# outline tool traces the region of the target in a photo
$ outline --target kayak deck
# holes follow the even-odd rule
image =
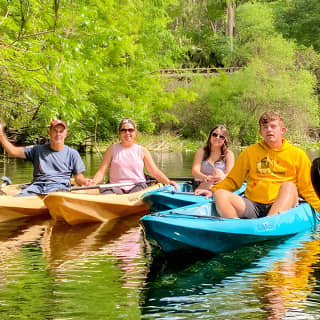
[[[149,206],[142,201],[143,194],[149,191],[158,189],[163,184],[156,184],[141,191],[129,194],[97,194],[97,190],[94,191],[90,190],[87,191],[83,190],[72,192],[54,192],[45,197],[44,202],[47,207],[52,218],[56,220],[64,220],[71,225],[90,222],[106,222],[113,219],[139,213],[145,213],[149,210]]]
[[[44,196],[37,196],[39,195],[24,197],[15,197],[14,195],[18,194],[21,190],[20,185],[11,185],[1,188],[2,194],[0,197],[0,222],[13,220],[19,218],[30,217],[49,213],[47,208],[43,201]]]

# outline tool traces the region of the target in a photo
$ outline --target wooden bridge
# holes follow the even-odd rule
[[[231,73],[232,73],[239,70],[244,68],[240,67],[235,67],[221,68],[217,67],[215,68],[192,68],[170,69],[160,69],[159,72],[161,76],[166,77],[171,77],[186,78],[194,76],[212,76],[217,75],[222,72]]]

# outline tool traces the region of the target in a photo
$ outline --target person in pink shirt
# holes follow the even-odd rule
[[[171,184],[178,190],[178,186],[176,182],[169,179],[155,164],[149,151],[143,146],[136,144],[137,130],[135,122],[130,119],[123,119],[120,123],[119,127],[120,143],[114,144],[108,147],[104,155],[104,157],[100,167],[92,179],[94,184],[101,183],[105,177],[108,170],[110,168],[109,181],[111,184],[124,183],[128,183],[128,186],[116,187],[102,191],[104,193],[117,193],[119,194],[136,192],[148,187],[144,171],[144,167],[150,173],[153,178],[164,184]],[[135,182],[135,186],[131,184]]]

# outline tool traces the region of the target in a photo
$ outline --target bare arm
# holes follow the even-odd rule
[[[113,145],[111,145],[106,151],[104,155],[104,157],[100,166],[100,167],[92,179],[95,184],[101,183],[105,177],[108,169],[110,168],[110,166],[113,156]]]
[[[146,148],[142,147],[143,156],[143,160],[146,168],[147,170],[155,179],[164,184],[170,184],[174,186],[177,190],[179,188],[176,182],[171,180],[158,168],[154,162],[150,153]]]
[[[25,159],[26,158],[23,147],[17,147],[10,143],[4,132],[4,125],[2,121],[0,121],[0,142],[6,152],[11,156]]]
[[[227,157],[226,158],[225,162],[226,166],[225,170],[223,171],[220,169],[214,169],[212,175],[214,176],[209,180],[212,181],[214,185],[215,184],[219,182],[225,178],[231,170],[234,165],[234,155],[232,151],[230,150],[228,150],[225,157]]]
[[[87,178],[81,173],[77,174],[75,174],[74,177],[77,184],[83,186],[87,186],[91,184],[93,184],[92,181],[92,179]]]
[[[203,174],[201,171],[201,165],[203,158],[204,151],[203,148],[199,148],[201,149],[198,149],[195,155],[192,168],[192,175],[196,178],[200,179],[202,181],[207,181],[207,175]]]
[[[228,150],[226,154],[226,167],[224,171],[225,175],[228,175],[229,171],[230,172],[234,165],[235,161],[234,153],[230,150]]]

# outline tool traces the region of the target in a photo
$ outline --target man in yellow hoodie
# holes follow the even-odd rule
[[[227,177],[212,188],[217,210],[220,216],[227,218],[257,218],[280,213],[296,206],[300,195],[316,210],[320,212],[320,202],[312,186],[310,175],[311,162],[304,151],[290,144],[283,136],[286,131],[282,118],[278,112],[269,111],[263,113],[259,119],[260,131],[263,140],[246,148],[239,156],[233,168]],[[239,189],[245,180],[247,181],[247,186],[244,197],[234,194],[235,190]],[[210,191],[197,190],[196,194],[203,194],[209,196]]]

